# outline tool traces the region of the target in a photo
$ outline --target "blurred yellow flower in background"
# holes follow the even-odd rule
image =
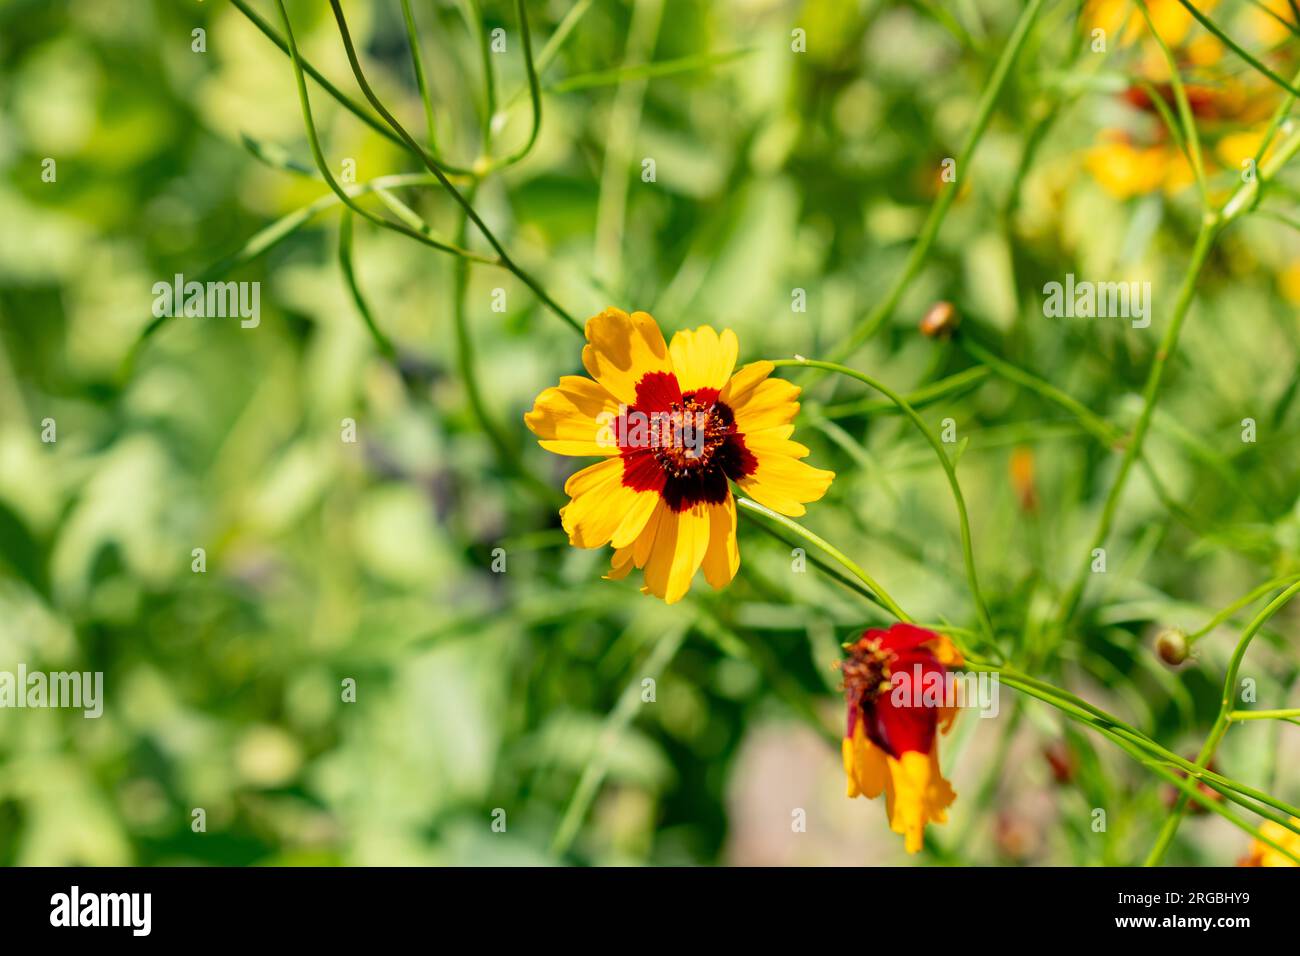
[[[1248,855],[1238,865],[1252,867],[1297,867],[1297,863],[1266,842],[1257,839],[1252,842]],[[1259,828],[1259,833],[1295,854],[1300,855],[1300,835],[1274,821],[1264,821]],[[1293,818],[1289,821],[1294,825],[1300,825],[1300,818]]]

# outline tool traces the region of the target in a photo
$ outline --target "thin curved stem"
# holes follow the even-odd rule
[[[530,133],[526,141],[517,149],[499,160],[489,160],[486,167],[487,173],[515,164],[523,159],[531,152],[538,138],[542,122],[542,107],[540,83],[537,69],[533,55],[529,23],[524,0],[516,0],[516,9],[520,27],[526,72],[528,80],[527,87],[530,95],[532,116]]]
[[[1267,593],[1281,587],[1300,581],[1300,575],[1291,575],[1273,579],[1258,586],[1220,611],[1199,629],[1187,635],[1189,645],[1203,637],[1248,605],[1252,604]]]
[[[338,257],[340,269],[353,300],[379,351],[391,360],[396,357],[396,352],[391,342],[379,328],[371,310],[357,282],[353,264],[353,217],[350,209],[344,209],[342,215],[339,228]]]
[[[904,612],[888,593],[860,566],[832,544],[794,520],[747,498],[739,497],[735,500],[739,508],[765,517],[810,543],[837,562],[873,593],[882,605],[901,621],[911,622],[912,618]]]
[[[491,414],[479,385],[473,341],[469,328],[467,297],[471,265],[463,259],[455,264],[453,315],[456,339],[457,367],[471,411],[486,435],[504,469],[520,480],[541,500],[549,504],[557,504],[557,496],[554,490],[526,468],[521,461],[516,445],[509,440]],[[467,217],[462,216],[458,233],[459,241],[465,242],[468,223]],[[477,183],[473,183],[467,192],[471,200],[477,189]]]
[[[496,237],[461,193],[450,181],[434,159],[411,136],[382,103],[375,94],[364,74],[339,0],[329,0],[334,14],[351,68],[365,98],[401,138],[406,145],[437,178],[496,253],[502,264],[528,286],[541,301],[555,314],[581,334],[583,329],[573,316],[556,303],[540,284],[514,262]],[[284,0],[277,0],[282,6]]]
[[[594,747],[583,769],[578,782],[552,839],[551,852],[558,857],[567,853],[607,773],[611,757],[620,738],[635,715],[641,701],[642,683],[646,678],[657,679],[673,659],[685,638],[687,629],[684,625],[663,632],[646,659],[634,672],[615,705],[606,717]]]
[[[272,222],[250,237],[238,250],[205,268],[197,277],[197,281],[207,282],[255,259],[298,231],[319,214],[341,203],[340,197],[331,193]],[[430,175],[421,173],[407,173],[381,177],[344,188],[351,198],[372,193],[382,196],[388,195],[386,190],[408,186],[430,185],[436,182]],[[169,315],[154,318],[142,331],[129,359],[134,357],[134,352],[169,320]]]
[[[419,36],[410,2],[410,0],[401,0],[402,11],[408,39],[414,74],[425,112],[427,139],[430,149],[436,151],[437,137],[434,110],[424,71],[419,43]]]
[[[1194,173],[1203,209],[1208,211],[1211,207],[1199,137],[1194,118],[1180,73],[1179,65],[1168,45],[1158,32],[1145,0],[1137,0],[1139,8],[1168,65],[1171,84],[1183,129],[1183,144]]]
[[[913,408],[919,408],[967,392],[980,386],[992,374],[989,369],[976,366],[921,387],[909,393],[906,398]],[[820,411],[828,419],[862,415],[866,416],[887,412],[900,412],[899,407],[889,399],[867,398],[824,407]]]
[[[872,337],[894,311],[911,281],[920,270],[959,191],[959,186],[956,182],[947,184],[932,207],[916,243],[910,252],[903,268],[885,294],[845,341],[831,353],[833,359],[843,359]],[[959,151],[956,162],[959,177],[965,176],[1015,62],[1043,6],[1043,0],[1029,0],[1021,14],[982,94],[974,121]]]
[[[1180,4],[1203,26],[1253,68],[1291,95],[1300,97],[1300,90],[1265,65],[1229,36],[1217,25],[1187,0],[1179,0]]]
[[[1063,600],[1057,616],[1057,626],[1062,629],[1078,607],[1091,568],[1092,552],[1105,545],[1122,495],[1133,466],[1141,455],[1169,360],[1176,349],[1181,329],[1191,304],[1198,279],[1221,227],[1221,221],[1217,216],[1207,215],[1204,219],[1175,303],[1172,316],[1158,347],[1144,389],[1143,407],[1127,445],[1117,473],[1106,498],[1091,543]]]
[[[1145,760],[1155,760],[1203,783],[1221,793],[1228,799],[1295,832],[1300,833],[1300,825],[1290,822],[1290,817],[1300,817],[1300,809],[1254,788],[1206,769],[1168,750],[1122,721],[1068,692],[1008,668],[972,658],[968,662],[971,667],[997,672],[1002,683],[1055,707],[1078,721],[1104,733],[1131,753],[1139,752]],[[1262,804],[1271,809],[1261,809],[1255,802]]]
[[[327,185],[344,204],[357,213],[375,224],[399,232],[424,244],[451,254],[496,264],[492,259],[434,238],[407,225],[393,222],[375,214],[356,203],[334,178],[325,159],[314,122],[304,76],[304,69],[283,0],[276,0],[284,29],[310,148],[318,169]],[[441,180],[445,180],[440,171],[436,171]]]
[[[1233,710],[1227,715],[1230,721],[1266,720],[1273,719],[1291,721],[1300,717],[1300,708],[1249,711]]]
[[[1232,704],[1241,663],[1254,637],[1267,621],[1300,592],[1300,580],[1283,591],[1255,616],[1243,631],[1231,658],[1225,679],[1218,715],[1195,763],[1204,768],[1211,760],[1231,721]],[[1186,798],[1180,797],[1171,810],[1147,859],[1147,865],[1159,865],[1176,835],[1186,804]]]
[[[957,510],[964,562],[972,595],[987,641],[994,647],[994,631],[991,618],[980,588],[974,558],[969,519],[965,502],[953,465],[942,445],[912,406],[897,392],[870,376],[838,363],[796,357],[772,361],[775,367],[811,367],[848,376],[880,392],[897,405],[923,435],[934,451],[949,483]]]

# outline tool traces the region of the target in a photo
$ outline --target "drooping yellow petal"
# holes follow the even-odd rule
[[[700,567],[707,549],[709,534],[708,506],[700,504],[680,512],[669,511],[661,517],[658,531],[645,572],[645,592],[661,597],[668,604],[676,603],[686,594],[695,573]]]
[[[716,589],[726,587],[735,576],[740,560],[736,531],[737,513],[734,499],[728,490],[726,501],[722,505],[709,505],[709,539],[702,565],[705,577],[709,584]]]
[[[622,485],[623,465],[621,458],[609,458],[573,474],[565,485],[565,491],[572,499],[560,512],[562,524],[572,545],[583,548],[599,547],[608,543],[630,513],[640,506],[638,500],[642,493]]]
[[[732,329],[724,329],[720,336],[711,326],[701,326],[694,331],[683,330],[674,334],[669,349],[674,369],[682,392],[689,392],[704,388],[722,389],[730,377],[738,354],[738,340]]]
[[[660,527],[670,520],[674,514],[662,499],[657,504],[646,526],[633,544],[633,563],[638,568],[644,568],[650,559],[655,541],[658,537]]]
[[[842,739],[842,756],[847,779],[847,797],[863,796],[874,800],[888,784],[888,768],[885,754],[867,737],[862,719],[855,722],[853,737]]]
[[[938,762],[937,747],[932,747],[929,755],[910,750],[897,758],[888,755],[887,811],[892,830],[905,837],[905,848],[908,853],[916,853],[922,848],[924,829],[927,823],[946,823],[946,809],[956,799],[956,794],[941,773]]]
[[[659,493],[652,491],[640,491],[635,493],[632,505],[628,509],[611,538],[611,545],[617,549],[631,546],[643,532],[661,499]]]
[[[667,591],[664,596],[666,603],[671,604],[681,599],[687,592],[694,576],[701,566],[707,550],[710,532],[710,510],[709,505],[701,503],[679,513],[676,548],[669,576]]]
[[[596,382],[581,376],[563,376],[558,386],[547,388],[537,397],[532,410],[523,416],[527,427],[538,435],[540,447],[557,454],[577,456],[606,456],[618,454],[619,450],[613,431],[614,421],[619,411],[618,402],[608,391]]]
[[[602,577],[607,580],[621,580],[629,574],[633,567],[633,546],[628,546],[616,550],[611,560],[611,570]]]
[[[646,373],[654,371],[673,372],[672,363],[662,334],[653,317],[644,312],[627,313],[615,308],[609,308],[586,322],[586,336],[589,344],[583,348],[583,363],[589,374],[619,401],[630,406],[636,403],[636,385]]]

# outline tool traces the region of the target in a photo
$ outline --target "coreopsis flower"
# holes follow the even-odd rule
[[[1237,865],[1252,867],[1297,867],[1296,862],[1265,842],[1257,839],[1252,842],[1248,855]],[[1262,823],[1259,828],[1261,834],[1286,848],[1294,854],[1300,855],[1300,835],[1276,822],[1269,820]],[[1290,822],[1295,825],[1300,825],[1300,818],[1292,817]]]
[[[739,567],[736,506],[731,489],[732,482],[756,501],[787,516],[803,515],[805,503],[821,499],[835,475],[802,462],[810,449],[791,440],[800,389],[785,380],[769,378],[774,365],[759,360],[735,370],[739,341],[729,328],[720,334],[708,326],[676,332],[669,345],[650,314],[609,308],[588,320],[582,362],[591,377],[567,376],[540,394],[524,420],[543,448],[561,455],[602,456],[603,460],[572,475],[564,487],[571,500],[559,513],[572,546],[587,548],[614,546],[610,579],[624,578],[634,567],[644,569],[644,591],[672,603],[683,598],[699,568],[714,588],[726,587]]]
[[[1103,137],[1102,143],[1089,149],[1085,155],[1085,166],[1096,182],[1111,195],[1122,200],[1159,191],[1171,196],[1195,182],[1192,167],[1178,146],[1167,140],[1146,146],[1136,145],[1125,135],[1109,130]]]
[[[938,736],[950,728],[956,712],[945,690],[933,693],[934,687],[946,688],[948,668],[962,665],[961,654],[946,637],[907,623],[896,623],[886,630],[868,629],[848,648],[849,658],[841,664],[847,703],[847,729],[841,747],[849,797],[864,796],[874,800],[883,790],[892,831],[904,835],[907,853],[921,850],[925,824],[946,822],[946,809],[957,796],[939,769]]]
[[[1103,30],[1109,42],[1123,46],[1138,45],[1142,72],[1156,83],[1168,81],[1168,65],[1156,39],[1152,36],[1145,16],[1131,0],[1088,0],[1083,11],[1087,30]],[[1157,34],[1172,49],[1181,54],[1181,59],[1196,66],[1215,62],[1222,57],[1223,45],[1216,37],[1203,31],[1192,33],[1197,22],[1179,0],[1147,0],[1147,9]],[[1198,0],[1198,9],[1208,14],[1217,4],[1217,0]]]
[[[1103,30],[1113,44],[1130,49],[1133,73],[1145,82],[1134,82],[1119,97],[1141,118],[1132,130],[1109,129],[1102,132],[1101,142],[1085,153],[1085,167],[1103,189],[1119,200],[1158,192],[1173,195],[1192,185],[1195,179],[1191,164],[1165,126],[1161,112],[1176,116],[1178,109],[1168,60],[1145,18],[1130,0],[1090,0],[1084,12],[1088,30]],[[1232,167],[1239,166],[1239,135],[1222,127],[1248,125],[1261,121],[1272,110],[1273,91],[1251,87],[1250,83],[1216,67],[1227,50],[1218,38],[1201,28],[1179,0],[1148,0],[1147,6],[1155,31],[1170,49],[1177,64],[1189,107],[1203,135],[1223,144],[1205,152],[1202,160],[1208,173],[1215,172],[1214,157],[1222,157]],[[1203,0],[1199,8],[1208,13],[1216,4]]]

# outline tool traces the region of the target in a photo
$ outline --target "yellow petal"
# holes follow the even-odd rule
[[[637,499],[642,494],[622,484],[623,464],[621,458],[609,458],[576,473],[566,482],[565,491],[572,499],[560,512],[562,524],[573,546],[584,548],[600,547],[609,542],[631,510],[638,507]]]
[[[611,570],[603,576],[607,580],[621,580],[629,574],[633,567],[633,548],[629,546],[616,550],[611,560]]]
[[[660,499],[656,505],[651,517],[643,531],[633,544],[633,555],[634,565],[639,568],[645,567],[649,560],[661,526],[671,519],[673,514],[670,508]]]
[[[630,548],[645,529],[657,506],[662,499],[656,491],[638,491],[611,538],[611,544],[617,549]]]
[[[532,410],[523,416],[527,427],[538,435],[541,447],[558,454],[581,456],[605,456],[617,454],[619,450],[613,431],[619,408],[617,400],[598,383],[581,376],[564,376],[557,387],[546,388],[537,398]]]
[[[736,505],[729,490],[724,504],[709,506],[709,539],[702,566],[706,580],[716,590],[728,585],[734,577],[740,562],[736,532],[737,518]]]
[[[860,718],[855,724],[853,737],[842,740],[842,753],[847,779],[847,796],[854,797],[861,795],[874,800],[886,786],[888,781],[888,768],[885,755],[866,735],[863,723]]]
[[[732,329],[725,329],[720,336],[714,329],[708,326],[701,326],[694,331],[682,330],[673,336],[669,349],[673,365],[681,390],[687,392],[705,388],[722,389],[727,382],[734,368],[738,352],[738,340]]]
[[[887,757],[892,798],[888,810],[892,830],[905,836],[905,847],[908,853],[916,853],[922,848],[924,828],[927,823],[946,823],[946,809],[956,799],[956,794],[940,772],[936,747],[932,747],[929,755],[913,751],[903,753],[900,758]]]
[[[768,440],[761,436],[746,435],[747,448],[755,455],[757,464],[754,472],[739,481],[738,485],[756,501],[780,513],[795,517],[805,514],[804,504],[821,498],[835,477],[833,472],[815,468],[797,459],[792,454],[807,455],[807,448],[796,443],[780,439]]]
[[[636,312],[630,315],[616,308],[610,308],[588,320],[586,326],[586,336],[589,343],[583,350],[583,363],[589,374],[618,400],[629,406],[635,404],[637,384],[646,373],[654,371],[673,372],[672,365],[661,331],[648,313]]]
[[[1117,199],[1124,199],[1153,192],[1165,181],[1168,171],[1168,159],[1163,150],[1157,148],[1141,150],[1125,142],[1109,142],[1090,149],[1086,155],[1085,165],[1095,180],[1109,193]]]
[[[707,505],[698,505],[684,511],[674,513],[669,509],[662,515],[650,558],[645,567],[645,591],[662,598],[670,605],[679,601],[688,591],[692,578],[702,563],[707,547],[709,535],[709,519]]]
[[[733,409],[746,400],[749,393],[768,377],[775,367],[769,361],[758,361],[744,366],[731,377],[719,394],[719,400]]]

